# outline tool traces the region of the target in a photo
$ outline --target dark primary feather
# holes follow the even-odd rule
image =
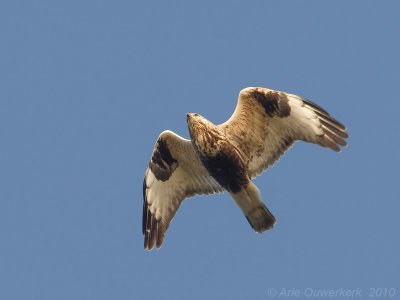
[[[159,249],[163,243],[163,242],[168,226],[163,219],[157,221],[154,215],[152,215],[148,206],[147,195],[147,187],[144,179],[143,188],[143,199],[144,197],[143,206],[143,215],[142,232],[145,238],[144,241],[144,249],[149,249],[149,250],[153,249],[156,244]]]

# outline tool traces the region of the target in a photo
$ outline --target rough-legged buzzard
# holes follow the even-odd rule
[[[282,154],[298,140],[316,144],[340,152],[339,146],[346,146],[344,139],[350,137],[345,131],[346,127],[332,117],[322,108],[310,101],[295,95],[263,88],[248,87],[240,92],[236,109],[228,121],[219,125],[215,125],[198,114],[187,114],[187,121],[191,140],[185,139],[170,131],[163,131],[157,141],[144,179],[143,190],[144,201],[142,230],[144,237],[144,248],[151,250],[155,245],[160,248],[169,225],[183,200],[198,194],[210,194],[228,191],[255,231],[260,233],[275,226],[275,218],[261,200],[258,189],[251,180],[276,162]]]

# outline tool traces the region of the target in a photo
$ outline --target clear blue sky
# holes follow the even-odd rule
[[[150,1],[145,4],[134,1],[1,1],[0,11],[0,299],[268,299],[270,288],[326,289],[360,288],[365,298],[372,288],[395,288],[400,296],[399,181],[399,82],[400,76],[399,1]],[[314,145],[298,143],[272,168],[255,180],[264,200],[277,219],[276,228],[261,235],[255,234],[228,194],[192,198],[184,202],[168,230],[164,245],[159,251],[144,252],[141,230],[143,177],[156,139],[167,128],[187,138],[186,112],[197,112],[216,123],[224,122],[234,110],[239,90],[247,86],[261,86],[298,94],[319,104],[347,126],[351,136],[348,147],[340,154]]]

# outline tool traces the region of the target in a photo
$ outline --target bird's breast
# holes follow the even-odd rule
[[[195,136],[191,136],[193,144],[199,153],[208,156],[212,155],[216,155],[220,151],[221,147],[226,141],[226,137],[222,134],[213,128],[207,128],[207,130],[199,130]]]

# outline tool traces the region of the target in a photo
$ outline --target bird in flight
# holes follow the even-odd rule
[[[155,145],[149,165],[146,171],[143,186],[143,194],[144,198],[142,232],[144,236],[144,248],[151,250],[155,245],[160,249],[169,225],[183,200],[198,194],[212,194],[227,191],[244,214],[253,229],[260,233],[273,227],[276,222],[275,218],[261,200],[259,190],[251,180],[273,165],[285,151],[297,141],[310,142],[340,152],[339,146],[348,146],[344,139],[349,137],[345,126],[329,115],[327,111],[310,101],[296,95],[264,88],[249,87],[240,91],[236,108],[232,116],[224,124],[216,125],[196,113],[187,113],[187,122],[191,140],[185,139],[168,130],[161,133]]]

